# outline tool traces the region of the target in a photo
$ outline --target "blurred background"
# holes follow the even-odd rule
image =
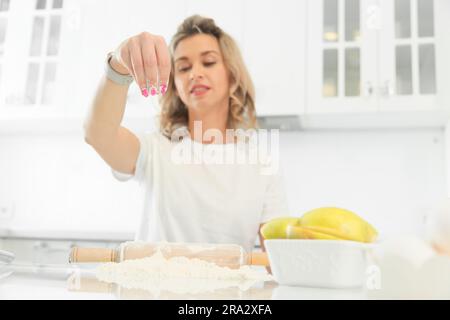
[[[143,31],[163,35],[168,43],[184,18],[192,14],[206,15],[237,40],[256,87],[256,109],[262,127],[281,129],[280,159],[290,211],[282,214],[299,216],[311,209],[324,206],[338,206],[354,211],[377,227],[382,237],[400,233],[423,234],[427,213],[440,200],[449,196],[450,130],[450,37],[450,1],[446,0],[195,0],[0,0],[0,248],[15,252],[18,260],[57,262],[67,260],[67,249],[76,244],[111,246],[133,238],[141,213],[144,192],[136,182],[121,183],[114,179],[108,166],[84,140],[82,125],[99,81],[103,74],[106,55],[127,38]],[[159,111],[157,98],[143,99],[134,83],[130,90],[123,125],[136,132],[154,130],[155,116]]]

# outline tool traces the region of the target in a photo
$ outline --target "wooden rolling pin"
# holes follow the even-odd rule
[[[115,249],[101,248],[91,248],[73,247],[70,253],[69,262],[74,263],[116,262],[132,259],[138,259],[153,256],[159,249],[165,258],[180,257],[195,258],[215,263],[220,266],[232,268],[238,268],[243,265],[251,265],[270,266],[266,252],[255,252],[247,253],[242,246],[231,244],[205,244],[183,243],[170,243],[164,242],[158,243],[136,242],[125,242]]]

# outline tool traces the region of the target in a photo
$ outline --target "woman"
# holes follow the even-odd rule
[[[236,44],[232,38],[214,24],[214,20],[195,15],[188,18],[181,24],[171,42],[170,51],[162,37],[148,33],[142,33],[126,40],[108,57],[107,73],[100,85],[85,125],[85,139],[110,166],[115,177],[122,181],[132,178],[143,183],[146,187],[144,210],[136,240],[153,241],[219,243],[236,243],[251,251],[263,223],[275,217],[288,215],[286,200],[279,174],[261,174],[261,165],[252,163],[207,163],[191,161],[180,163],[174,160],[174,151],[181,145],[185,145],[204,148],[213,153],[222,154],[234,149],[240,135],[227,135],[229,129],[249,129],[256,127],[253,86]],[[134,134],[121,125],[129,84],[134,80],[139,85],[143,96],[160,94],[161,113],[159,131],[148,134]],[[218,134],[207,135],[211,131]]]

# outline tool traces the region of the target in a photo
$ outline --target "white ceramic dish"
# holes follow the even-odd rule
[[[14,254],[11,253],[3,250],[0,250],[0,262],[7,263],[9,263],[13,261],[15,257]]]
[[[281,285],[314,287],[329,288],[353,288],[360,287],[365,283],[366,273],[369,264],[368,254],[376,245],[351,241],[335,240],[319,240],[275,239],[273,240],[265,240],[265,245],[268,255],[272,273],[276,281]]]
[[[10,267],[1,266],[0,264],[0,281],[10,276],[13,272]]]

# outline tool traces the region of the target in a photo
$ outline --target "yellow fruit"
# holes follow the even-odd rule
[[[299,222],[299,218],[291,217],[282,217],[276,218],[271,220],[263,225],[261,229],[261,233],[264,239],[287,239],[286,231],[288,225],[296,224]]]
[[[376,240],[377,232],[370,224],[354,213],[348,210],[332,207],[325,207],[312,210],[303,215],[300,221],[300,226],[307,229],[303,233],[311,234],[311,232],[316,233],[317,239],[324,239],[323,235],[335,237],[344,240],[349,240],[368,243]]]
[[[289,239],[312,239],[333,240],[342,240],[341,238],[333,236],[325,233],[321,233],[317,231],[312,230],[306,227],[297,226],[293,225],[289,225],[288,227],[287,225],[287,231],[286,231],[288,240]]]

